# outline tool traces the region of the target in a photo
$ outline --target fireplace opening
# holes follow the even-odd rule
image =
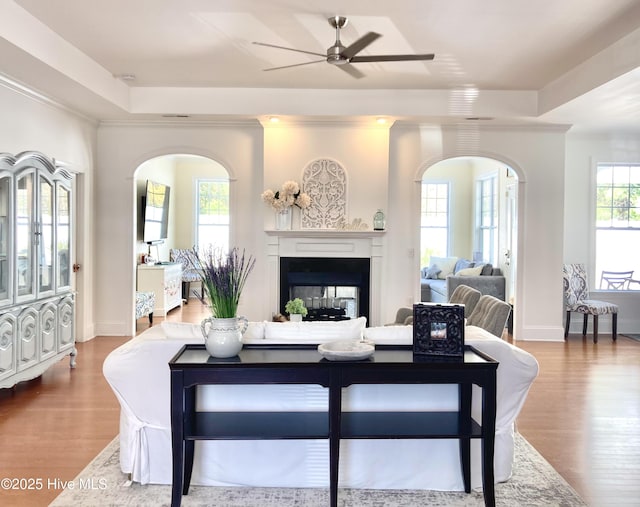
[[[370,258],[285,257],[280,257],[280,312],[284,315],[287,301],[297,297],[303,300],[308,310],[305,320],[343,320],[365,316],[369,321],[370,279]]]

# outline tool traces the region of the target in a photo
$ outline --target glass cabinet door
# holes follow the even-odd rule
[[[11,180],[9,176],[4,176],[0,173],[0,304],[9,300],[11,296],[10,289],[11,277],[10,279],[9,250],[11,248],[9,236],[10,216],[10,205],[9,201],[10,197],[10,184]]]
[[[33,266],[34,252],[34,185],[34,172],[28,172],[20,174],[16,181],[16,255],[17,296],[21,301],[34,295],[34,285],[33,280],[34,270]]]
[[[38,289],[40,294],[53,290],[54,272],[53,274],[54,262],[54,244],[53,223],[54,203],[53,184],[43,176],[39,176],[39,214],[36,235],[37,239],[38,265]]]
[[[57,186],[57,206],[56,223],[57,245],[58,267],[58,279],[57,284],[58,288],[70,287],[70,275],[71,265],[70,252],[71,238],[70,217],[71,193],[69,189],[59,183]]]

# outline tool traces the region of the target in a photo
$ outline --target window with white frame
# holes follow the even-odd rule
[[[596,187],[595,206],[596,210],[595,231],[595,279],[594,288],[606,290],[640,290],[640,238],[640,164],[598,164],[596,171]],[[613,285],[607,278],[616,278],[606,272],[627,272],[627,280]]]
[[[448,255],[449,235],[449,183],[437,183],[423,182],[421,192],[421,266],[428,266],[430,261],[431,256],[444,257]]]
[[[482,261],[492,263],[494,266],[498,264],[497,254],[498,248],[498,178],[497,174],[477,180],[476,197],[476,251],[481,252]]]
[[[225,179],[197,179],[196,184],[196,244],[198,248],[206,248],[210,246],[227,251],[229,247],[229,181]]]

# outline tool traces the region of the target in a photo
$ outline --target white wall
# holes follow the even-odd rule
[[[330,125],[266,125],[264,132],[265,146],[264,184],[267,189],[278,190],[285,181],[293,179],[300,183],[304,169],[311,162],[317,159],[327,158],[337,161],[346,171],[348,199],[347,208],[348,222],[359,217],[372,228],[374,214],[379,209],[388,210],[386,186],[388,178],[388,127],[334,123]],[[265,218],[264,224],[267,229],[274,229],[274,212],[264,203]],[[294,224],[296,219],[299,214],[295,211]]]
[[[0,152],[15,154],[25,151],[38,151],[67,165],[72,172],[76,172],[76,200],[75,205],[77,230],[75,258],[71,261],[80,264],[81,268],[75,277],[76,301],[76,340],[83,341],[92,338],[94,334],[93,290],[94,278],[94,223],[95,217],[93,205],[94,195],[94,170],[96,146],[96,126],[92,121],[68,111],[63,108],[29,93],[22,88],[16,89],[10,83],[0,79],[0,107],[2,114],[0,121]]]
[[[574,134],[570,132],[567,136],[566,153],[564,235],[564,244],[563,261],[569,263],[582,263],[586,266],[591,288],[596,287],[595,268],[594,231],[593,227],[595,214],[593,201],[595,193],[595,170],[598,163],[632,163],[636,164],[640,162],[640,135],[604,134]],[[618,324],[618,332],[626,332],[637,333],[640,328],[640,317],[637,312],[640,302],[640,292],[596,292],[590,296],[594,299],[601,299],[619,305]],[[599,333],[604,335],[610,331],[611,319],[604,315],[599,321]],[[573,316],[571,332],[581,332],[582,319]],[[591,319],[589,319],[589,332],[591,332]]]
[[[397,261],[390,264],[387,272],[388,300],[393,303],[386,310],[391,321],[394,308],[416,301],[419,294],[419,280],[413,275],[419,267],[419,260],[414,253],[418,251],[418,218],[414,210],[418,208],[419,193],[418,170],[450,157],[469,155],[479,155],[499,160],[515,170],[519,178],[519,234],[518,285],[515,300],[515,332],[517,339],[562,341],[562,257],[563,225],[559,217],[563,216],[564,182],[564,130],[549,128],[479,128],[471,144],[460,142],[457,128],[399,125],[392,128],[390,142],[389,203],[404,202],[411,195],[412,205],[392,209],[386,240],[390,256]]]
[[[97,217],[97,247],[98,269],[96,275],[96,333],[107,335],[126,335],[134,332],[133,296],[135,283],[133,258],[135,235],[132,217],[135,209],[134,172],[143,161],[164,154],[180,153],[201,155],[219,161],[227,170],[231,178],[232,221],[230,237],[232,245],[239,245],[260,259],[263,252],[263,223],[255,217],[261,217],[264,210],[259,197],[262,187],[263,148],[262,130],[256,122],[225,126],[193,124],[134,124],[102,124],[98,130],[98,146],[97,181],[100,192],[95,202]],[[266,314],[265,301],[260,299],[259,292],[264,275],[264,262],[259,262],[248,281],[239,311],[247,314],[245,305],[252,309],[250,314],[261,315]]]

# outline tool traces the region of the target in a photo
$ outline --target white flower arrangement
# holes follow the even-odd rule
[[[263,201],[270,205],[274,210],[279,211],[294,205],[302,209],[309,207],[311,203],[311,199],[309,195],[301,191],[300,187],[298,183],[290,180],[283,184],[281,189],[275,192],[270,189],[265,190],[261,195]]]

